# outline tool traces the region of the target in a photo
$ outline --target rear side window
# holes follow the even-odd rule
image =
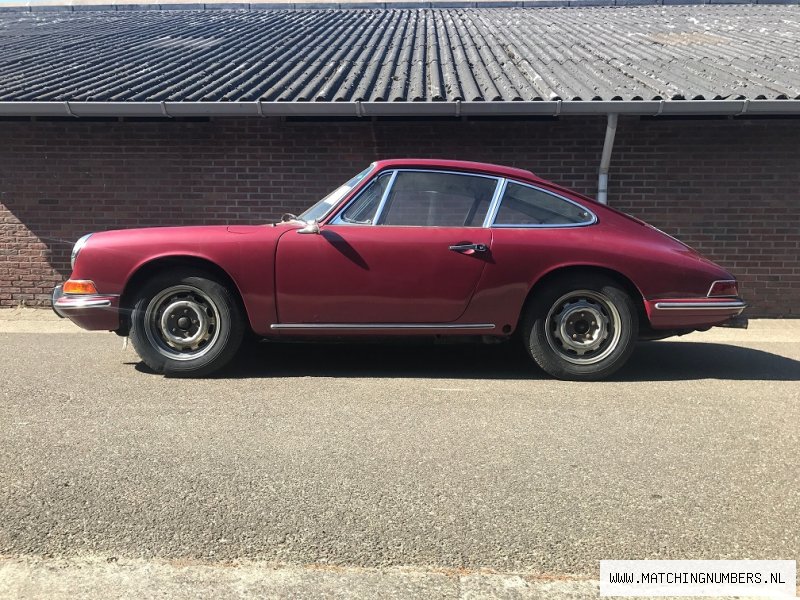
[[[493,178],[453,173],[399,171],[389,193],[384,211],[379,220],[379,225],[407,226],[481,227],[497,185],[497,179]]]
[[[494,221],[494,226],[548,226],[579,225],[588,224],[594,222],[594,216],[588,210],[581,206],[552,193],[532,187],[509,182],[504,192],[499,209]]]

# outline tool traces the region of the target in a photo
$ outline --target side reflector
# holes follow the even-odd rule
[[[63,286],[63,293],[68,294],[98,294],[94,283],[90,280],[67,280]]]
[[[721,280],[719,281],[715,281],[711,286],[708,293],[708,297],[738,297],[738,286],[736,280]]]

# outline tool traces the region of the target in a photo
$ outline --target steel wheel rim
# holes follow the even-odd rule
[[[561,296],[553,305],[547,315],[545,323],[547,341],[550,347],[563,359],[575,365],[592,365],[604,360],[618,347],[621,334],[621,319],[619,311],[611,300],[604,294],[590,290],[576,290]]]
[[[214,301],[204,292],[195,286],[185,285],[176,285],[163,290],[148,303],[144,319],[147,338],[156,350],[162,355],[173,360],[183,361],[196,359],[208,353],[214,346],[220,334],[220,312]]]

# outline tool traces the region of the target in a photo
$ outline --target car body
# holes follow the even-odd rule
[[[744,308],[734,276],[684,244],[645,223],[520,169],[461,161],[414,159],[378,160],[300,216],[267,225],[166,227],[99,232],[80,239],[74,250],[71,279],[54,291],[54,310],[84,328],[128,334],[145,362],[157,371],[201,375],[222,367],[233,355],[247,331],[261,338],[287,339],[299,337],[424,335],[503,339],[520,334],[534,359],[548,372],[564,379],[600,379],[621,368],[638,339],[656,339],[722,324],[744,324],[739,315]]]

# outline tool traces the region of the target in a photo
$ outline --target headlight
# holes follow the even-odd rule
[[[85,235],[78,239],[73,248],[71,254],[71,267],[74,268],[76,260],[81,250],[85,245],[89,238],[92,234],[90,233]]]

